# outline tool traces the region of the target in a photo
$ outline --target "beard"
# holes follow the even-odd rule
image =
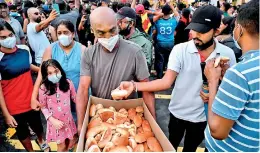
[[[119,34],[124,36],[128,36],[130,34],[131,30],[130,26],[129,24],[126,28],[121,30],[120,28]]]
[[[202,42],[203,41],[197,38],[193,38],[193,40],[196,40],[201,42],[202,44],[196,43],[194,41],[196,48],[200,51],[202,51],[210,47],[214,42],[213,36],[208,42],[204,43]]]
[[[0,17],[2,18],[6,18],[7,17],[9,13],[5,11],[3,12],[1,12]]]
[[[36,18],[35,22],[38,23],[42,22],[41,21],[41,17],[37,18]]]

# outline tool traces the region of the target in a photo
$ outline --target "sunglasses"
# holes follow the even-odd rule
[[[74,3],[74,1],[70,1],[67,3]]]
[[[35,12],[34,15],[39,15],[39,13],[37,12]]]

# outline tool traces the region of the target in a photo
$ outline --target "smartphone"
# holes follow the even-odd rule
[[[52,4],[52,7],[59,15],[60,13],[59,5],[57,4]]]

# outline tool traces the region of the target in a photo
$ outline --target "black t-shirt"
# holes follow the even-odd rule
[[[175,42],[175,46],[176,45],[180,43],[187,42],[189,38],[189,34],[190,30],[185,30],[185,28],[186,28],[188,24],[185,24],[185,22],[180,20],[175,30],[176,31],[175,40],[174,38]]]

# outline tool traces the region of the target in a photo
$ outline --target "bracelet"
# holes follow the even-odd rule
[[[135,92],[137,92],[137,85],[136,84],[133,80],[131,81],[134,87]]]

